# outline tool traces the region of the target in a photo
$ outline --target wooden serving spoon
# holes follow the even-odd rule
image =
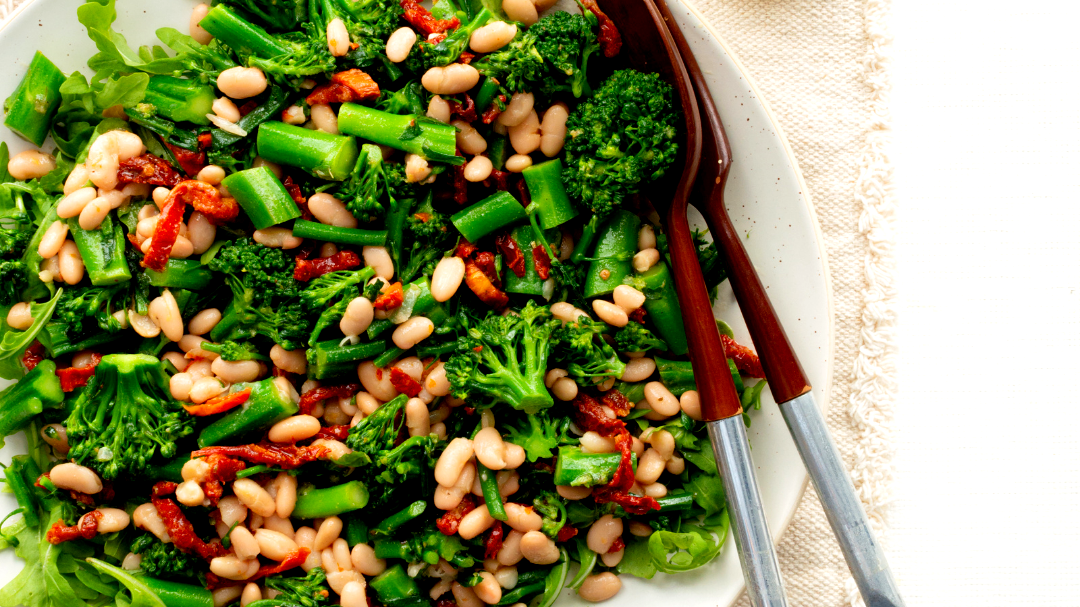
[[[687,216],[688,202],[698,175],[702,141],[698,104],[683,62],[656,6],[644,0],[598,0],[597,4],[616,24],[624,39],[632,42],[622,47],[623,59],[631,66],[642,71],[655,72],[675,87],[677,110],[683,118],[681,175],[676,179],[665,179],[651,188],[650,199],[660,215],[668,239],[676,290],[681,308],[695,379],[701,399],[702,416],[706,422],[726,493],[732,526],[749,595],[754,605],[779,607],[787,605],[775,551],[764,514],[742,416],[742,407],[731,376],[692,238]]]
[[[687,69],[703,117],[701,169],[694,190],[694,199],[703,202],[703,215],[722,254],[730,281],[741,311],[761,360],[768,382],[810,475],[852,574],[868,607],[901,607],[903,603],[883,552],[875,537],[814,399],[809,382],[746,251],[728,215],[723,195],[732,159],[731,149],[709,88],[691,49],[664,0],[643,0],[654,4],[662,16]]]

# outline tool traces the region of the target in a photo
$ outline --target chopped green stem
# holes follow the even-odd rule
[[[197,152],[200,148],[197,132],[192,131],[181,128],[174,122],[154,114],[149,107],[140,105],[124,110],[131,121],[164,138],[168,143],[189,151]]]
[[[232,392],[250,387],[252,391],[247,401],[237,408],[232,410],[202,430],[199,436],[198,443],[201,448],[217,445],[224,445],[261,430],[298,412],[299,406],[292,398],[286,381],[279,381],[275,378],[269,378],[250,384],[234,384]]]
[[[373,363],[378,368],[384,368],[391,364],[404,354],[406,351],[396,347],[388,346],[387,350],[374,359]]]
[[[629,402],[636,403],[644,399],[644,390],[646,382],[642,381],[642,382],[631,383],[623,381],[617,381],[614,387],[616,389],[626,397]]]
[[[282,183],[267,166],[262,166],[237,172],[226,177],[222,182],[251,220],[256,229],[263,229],[286,222],[301,216],[301,211]]]
[[[341,132],[356,136],[362,139],[419,155],[426,159],[453,164],[463,164],[465,159],[456,155],[456,128],[420,115],[403,115],[390,113],[352,103],[343,103],[339,111],[338,118],[338,126]]]
[[[559,449],[554,477],[554,484],[558,486],[595,486],[609,483],[620,463],[621,459],[620,453],[583,453],[580,448],[571,446],[564,446]]]
[[[588,258],[589,254],[593,247],[601,221],[600,216],[594,214],[586,224],[582,228],[582,233],[576,244],[569,260],[574,263],[580,263]]]
[[[617,210],[611,214],[609,219],[599,236],[586,277],[584,292],[585,297],[589,298],[611,294],[616,286],[623,284],[624,278],[632,272],[631,260],[637,250],[637,235],[641,220],[638,215],[624,210]]]
[[[557,158],[527,168],[522,173],[528,187],[531,200],[538,206],[539,219],[541,227],[546,230],[559,226],[574,218],[579,214],[579,210],[572,204],[565,191],[562,180],[563,165],[561,160]]]
[[[315,489],[298,496],[293,516],[300,519],[308,519],[323,518],[357,510],[367,505],[369,498],[368,492],[364,484],[359,481],[352,481],[335,486],[321,489]]]
[[[170,259],[163,271],[148,269],[145,272],[152,286],[194,290],[198,290],[209,286],[213,278],[212,272],[197,259]]]
[[[479,114],[486,111],[495,100],[502,87],[500,81],[494,77],[489,76],[483,79],[475,100],[477,112]]]
[[[415,581],[407,575],[402,565],[395,565],[369,581],[369,584],[375,591],[379,600],[385,604],[394,604],[403,600],[419,596],[420,592],[419,588]]]
[[[39,525],[40,521],[38,514],[38,501],[34,494],[34,484],[42,472],[34,460],[28,455],[13,456],[11,463],[4,469],[5,484],[14,496],[22,511],[23,519],[28,527],[35,528]]]
[[[524,261],[525,274],[521,277],[517,276],[511,269],[507,268],[504,274],[504,290],[509,293],[513,293],[536,296],[545,296],[545,280],[540,278],[534,263],[533,249],[531,243],[535,242],[535,236],[531,225],[525,224],[514,228],[511,233],[512,237],[520,248]]]
[[[64,395],[55,372],[56,364],[50,360],[43,360],[15,384],[0,392],[0,436],[8,436],[23,426],[46,408],[56,408],[64,402]]]
[[[493,134],[489,142],[488,148],[485,153],[492,162],[494,168],[501,171],[505,171],[505,163],[507,159],[515,153],[507,136],[501,136]]]
[[[357,366],[361,361],[370,359],[385,351],[386,343],[379,341],[367,342],[354,345],[341,346],[339,340],[317,341],[308,351],[308,360],[309,364],[308,375],[313,378],[320,380],[340,375],[351,374],[355,375]]]
[[[438,358],[457,351],[459,347],[457,341],[452,341],[444,343],[427,346],[418,346],[416,349],[416,355],[422,359],[431,357]]]
[[[490,515],[497,520],[502,521],[507,521],[508,517],[504,505],[502,497],[500,493],[496,473],[477,461],[477,474],[480,480],[483,496]]]
[[[356,544],[369,542],[369,533],[367,525],[360,516],[351,516],[347,518],[345,525],[345,536],[350,546],[355,546]]]
[[[694,503],[692,493],[687,491],[675,491],[661,498],[658,498],[657,501],[660,506],[660,512],[684,511],[690,509]]]
[[[266,122],[281,115],[281,113],[289,104],[285,88],[273,85],[265,102],[254,109],[246,115],[240,118],[237,124],[241,129],[250,134]],[[212,137],[211,150],[218,151],[238,143],[245,138],[234,133],[230,133],[220,129],[212,129],[211,133]]]
[[[242,18],[230,7],[218,4],[211,9],[199,24],[204,29],[216,38],[227,44],[231,48],[242,53],[250,53],[263,58],[272,58],[287,55],[294,49],[283,44],[264,29]]]
[[[211,591],[199,586],[145,577],[138,578],[168,607],[213,607],[214,601]]]
[[[328,225],[298,218],[293,225],[293,235],[302,238],[310,238],[316,240],[356,246],[381,246],[385,244],[387,239],[387,230],[365,230]]]
[[[341,181],[347,178],[356,164],[359,152],[355,139],[348,136],[331,134],[275,121],[267,121],[258,128],[257,141],[258,154],[266,160],[300,168],[320,178],[333,181]]]
[[[185,453],[170,460],[165,464],[152,467],[150,471],[154,480],[165,480],[178,483],[183,482],[182,469],[185,464],[191,459],[189,453]]]
[[[397,529],[420,516],[425,512],[427,504],[425,500],[418,500],[402,510],[386,518],[368,532],[374,537],[387,537],[394,533]]]
[[[499,229],[527,219],[525,209],[515,197],[506,191],[500,191],[452,215],[451,220],[454,225],[468,241],[475,243],[484,236]]]
[[[212,105],[216,98],[213,88],[195,80],[183,79],[165,75],[155,75],[149,79],[143,103],[154,105],[158,114],[177,122],[190,122],[201,125],[208,125],[210,122],[206,115],[213,112]]]
[[[674,278],[667,265],[661,261],[638,277],[643,281],[647,298],[643,306],[659,337],[668,344],[670,353],[681,356],[689,352],[681,308],[675,291]]]
[[[67,222],[70,233],[78,248],[91,283],[95,286],[107,286],[130,280],[132,275],[124,253],[127,242],[120,223],[110,214],[106,216],[98,228],[93,230],[85,230],[80,227],[78,217],[69,218]]]
[[[523,602],[527,598],[544,590],[545,586],[545,582],[537,582],[535,583],[523,585],[519,584],[512,591],[503,594],[502,598],[496,605],[512,605]]]
[[[4,109],[7,115],[3,123],[14,132],[39,147],[42,146],[49,132],[52,121],[61,102],[60,88],[66,79],[65,74],[40,52],[37,50],[17,90],[4,102]]]

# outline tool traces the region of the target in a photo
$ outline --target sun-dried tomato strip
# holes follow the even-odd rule
[[[455,508],[444,513],[436,522],[437,529],[445,535],[450,536],[456,534],[462,518],[477,507],[474,497],[470,494],[466,494],[461,501]]]
[[[551,265],[551,261],[547,246],[543,244],[535,244],[532,249],[534,267],[538,275],[542,280],[546,280],[550,275]]]
[[[470,95],[464,93],[464,103],[458,101],[454,99],[446,99],[452,116],[456,116],[462,120],[471,123],[477,119],[475,102]]]
[[[635,480],[635,475],[633,467],[633,437],[624,429],[613,436],[617,448],[622,456],[620,463],[612,477],[612,478],[604,488],[619,491],[628,491],[633,487]]]
[[[186,182],[182,182],[173,188],[166,200],[152,236],[150,247],[141,263],[143,267],[158,271],[163,271],[168,263],[172,248],[176,241],[187,205],[180,191]]]
[[[391,384],[400,392],[410,397],[415,397],[421,392],[422,388],[421,384],[404,371],[396,367],[390,368],[390,376]]]
[[[493,253],[485,251],[480,251],[475,255],[474,260],[476,264],[488,279],[497,287],[501,287],[501,282],[496,267],[496,257]]]
[[[504,232],[496,237],[495,244],[503,255],[505,265],[519,278],[525,277],[526,272],[526,268],[524,256],[520,246],[508,232]]]
[[[404,294],[403,287],[401,282],[395,282],[386,288],[385,292],[381,293],[372,304],[374,309],[386,311],[393,310],[401,306],[404,301]]]
[[[342,250],[329,257],[312,259],[312,260],[297,258],[293,277],[298,281],[305,282],[334,271],[350,269],[360,266],[361,260],[358,254],[349,250]]]
[[[184,179],[167,161],[153,154],[147,153],[120,162],[117,174],[118,182],[118,187],[131,183],[147,184],[168,187],[173,187]]]
[[[475,54],[467,51],[463,51],[459,56],[457,62],[462,64],[469,65],[476,56]]]
[[[163,140],[164,144],[176,159],[181,168],[188,177],[195,177],[201,169],[205,167],[207,163],[207,157],[205,151],[194,152],[173,145]]]
[[[279,574],[302,565],[311,553],[310,549],[301,547],[296,551],[289,554],[276,565],[265,565],[260,568],[255,575],[245,580],[231,580],[222,578],[211,572],[206,572],[206,588],[212,591],[228,587],[245,585],[266,577]],[[328,590],[315,591],[324,593],[324,596],[329,596]]]
[[[636,496],[625,492],[602,488],[594,490],[593,496],[597,504],[612,502],[619,505],[630,514],[639,515],[643,515],[653,510],[660,510],[660,505],[654,498],[647,496]]]
[[[280,467],[284,469],[295,469],[306,463],[321,459],[329,454],[329,450],[321,446],[310,446],[282,445],[263,442],[263,443],[235,446],[215,446],[202,449],[192,452],[191,457],[197,458],[216,454],[243,460],[250,463],[271,465]]]
[[[320,386],[306,391],[301,397],[299,404],[300,414],[309,415],[311,411],[318,402],[331,398],[340,398],[353,396],[360,391],[361,386],[357,383],[348,384],[333,386]]]
[[[494,308],[500,309],[505,307],[509,302],[509,296],[496,287],[476,262],[467,259],[466,266],[465,281],[470,290],[484,303]]]
[[[282,181],[283,185],[290,196],[301,210],[302,214],[301,218],[308,220],[312,220],[313,216],[310,212],[307,204],[307,200],[304,196],[299,186],[295,183],[290,175],[286,175]]]
[[[35,340],[27,349],[24,353],[21,359],[22,364],[28,371],[32,371],[38,363],[44,360],[44,347],[39,341]]]
[[[518,198],[522,205],[522,206],[527,207],[531,201],[531,196],[526,183],[521,177],[516,182],[516,186],[518,193]]]
[[[474,244],[462,238],[459,243],[455,251],[455,256],[459,257],[466,260],[480,249]]]
[[[366,73],[358,69],[350,69],[333,75],[330,82],[315,88],[305,101],[310,105],[376,100],[381,94],[378,84]]]
[[[625,395],[618,390],[614,388],[605,392],[601,400],[601,405],[609,407],[619,417],[624,417],[630,413],[634,406]]]
[[[76,525],[68,526],[64,525],[62,520],[57,522],[46,532],[46,538],[51,544],[55,545],[76,539],[92,540],[97,534],[97,528],[104,514],[99,510],[93,510],[80,517]]]
[[[69,392],[86,385],[95,372],[96,368],[102,357],[100,353],[93,352],[89,365],[81,367],[70,367],[62,369],[58,369],[56,373],[61,385],[62,391]]]
[[[241,405],[247,401],[251,393],[251,387],[228,395],[216,397],[202,404],[196,405],[183,405],[185,410],[192,416],[207,416],[222,413]]]
[[[598,36],[598,42],[605,57],[610,58],[615,57],[620,51],[622,44],[622,40],[621,35],[615,24],[598,6],[595,0],[583,0],[583,5],[595,15],[599,22],[600,30]]]
[[[765,376],[759,357],[753,350],[746,346],[741,345],[732,338],[726,335],[721,334],[721,341],[725,351],[726,357],[730,359],[734,362],[736,367],[741,373],[750,377],[759,378],[764,378]]]
[[[320,438],[325,439],[331,439],[343,441],[348,437],[350,426],[346,425],[334,425],[332,426],[323,427],[315,436],[316,439]]]
[[[205,542],[195,534],[193,527],[176,503],[172,499],[163,497],[154,497],[151,501],[165,525],[169,536],[177,547],[184,551],[196,553],[206,561],[227,554],[228,550],[218,542],[210,543]]]
[[[509,191],[509,181],[512,174],[506,171],[502,171],[497,169],[493,169],[488,178],[482,181],[482,184],[486,187],[494,189],[498,191]]]
[[[628,315],[628,319],[633,322],[636,322],[640,324],[644,324],[644,320],[647,314],[644,307],[635,310]]]
[[[582,392],[570,402],[573,408],[571,413],[574,420],[581,429],[594,431],[603,436],[613,436],[621,432],[625,432],[625,421],[608,417],[600,403],[588,393]]]
[[[235,480],[236,474],[246,468],[246,463],[237,459],[230,458],[219,454],[212,454],[205,457],[204,461],[209,465],[209,469],[206,475],[206,481],[223,483]]]
[[[564,525],[557,534],[556,538],[556,542],[565,542],[574,537],[580,532],[577,528],[568,525]]]
[[[505,535],[505,529],[501,521],[496,521],[487,532],[484,539],[485,555],[485,559],[495,559],[503,547]]]
[[[507,101],[506,96],[501,94],[497,97],[497,101],[493,101],[491,105],[481,114],[481,119],[484,124],[490,124],[495,121],[500,114],[504,111],[503,109]]]
[[[404,10],[403,18],[417,29],[421,31],[425,38],[429,35],[435,33],[442,33],[460,26],[460,20],[455,17],[450,19],[444,20],[435,19],[428,9],[427,9],[414,0],[401,0],[401,5]]]

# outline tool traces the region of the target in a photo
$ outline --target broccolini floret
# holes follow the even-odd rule
[[[531,301],[516,314],[501,315],[491,311],[483,321],[469,328],[458,350],[444,365],[455,397],[466,398],[484,395],[531,414],[552,406],[553,400],[543,381],[547,368],[548,342],[560,321],[553,319],[549,309]]]
[[[173,457],[177,451],[177,441],[193,431],[195,419],[186,413],[179,402],[172,398],[169,388],[169,380],[163,370],[161,361],[152,356],[141,354],[110,354],[102,357],[86,387],[73,402],[66,425],[70,446],[69,458],[73,461],[92,468],[105,479],[112,480],[123,474],[135,476],[145,473],[154,459]]]
[[[287,31],[295,29],[308,18],[308,0],[223,0],[222,3],[235,7],[242,13],[273,31]]]
[[[603,334],[607,331],[607,324],[581,316],[577,320],[564,324],[554,332],[553,356],[565,365],[570,375],[579,380],[594,378],[613,377],[617,378],[622,375],[626,365],[620,360],[616,351],[604,338]]]
[[[676,126],[678,119],[673,101],[673,89],[656,74],[647,74],[631,69],[614,72],[596,91],[594,96],[583,101],[568,117],[563,180],[568,194],[581,202],[599,216],[603,216],[620,206],[626,197],[639,191],[643,185],[660,178],[677,159]]]
[[[630,322],[615,334],[615,348],[621,352],[645,352],[651,349],[667,350],[668,346],[663,340],[657,337],[643,325],[637,322]]]
[[[486,8],[482,8],[468,23],[464,23],[440,41],[433,44],[424,40],[418,41],[410,52],[404,64],[408,70],[418,75],[423,75],[428,69],[438,66],[445,66],[456,61],[468,47],[473,32],[494,19],[493,13]]]
[[[422,487],[430,476],[435,464],[434,451],[436,440],[431,436],[413,436],[395,446],[398,437],[405,423],[403,410],[408,398],[403,394],[382,406],[350,429],[346,443],[353,451],[342,463],[359,466],[369,486],[378,485],[383,490],[370,492],[377,503],[394,503],[393,496],[402,488],[416,489]]]
[[[163,543],[151,534],[145,533],[136,538],[131,544],[130,551],[141,556],[139,567],[143,573],[152,578],[189,580],[197,578],[196,574],[202,561],[197,554],[188,553],[180,549],[173,543]]]
[[[279,574],[267,577],[264,581],[266,587],[278,592],[277,600],[290,605],[298,605],[302,607],[323,607],[329,603],[329,592],[324,569],[317,567],[312,569],[304,576],[287,576]]]

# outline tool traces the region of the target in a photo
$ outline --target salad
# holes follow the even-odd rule
[[[614,597],[626,576],[646,577],[701,568],[718,554],[728,533],[724,494],[705,431],[665,243],[646,195],[663,184],[680,151],[672,88],[658,77],[619,64],[620,32],[592,0],[569,12],[553,11],[550,0],[438,0],[430,10],[411,0],[224,0],[196,7],[186,30],[158,29],[159,46],[134,49],[114,27],[116,0],[92,0],[77,13],[99,52],[86,61],[92,74],[64,73],[39,51],[5,106],[5,125],[42,150],[0,154],[0,376],[14,382],[0,393],[0,439],[22,432],[29,448],[3,468],[3,482],[19,506],[0,525],[0,546],[13,548],[26,567],[0,591],[0,607],[244,607],[552,605],[567,586],[594,603]],[[757,357],[718,322],[745,409],[759,405],[762,371]],[[712,289],[724,279],[716,248],[698,233],[699,262]]]

